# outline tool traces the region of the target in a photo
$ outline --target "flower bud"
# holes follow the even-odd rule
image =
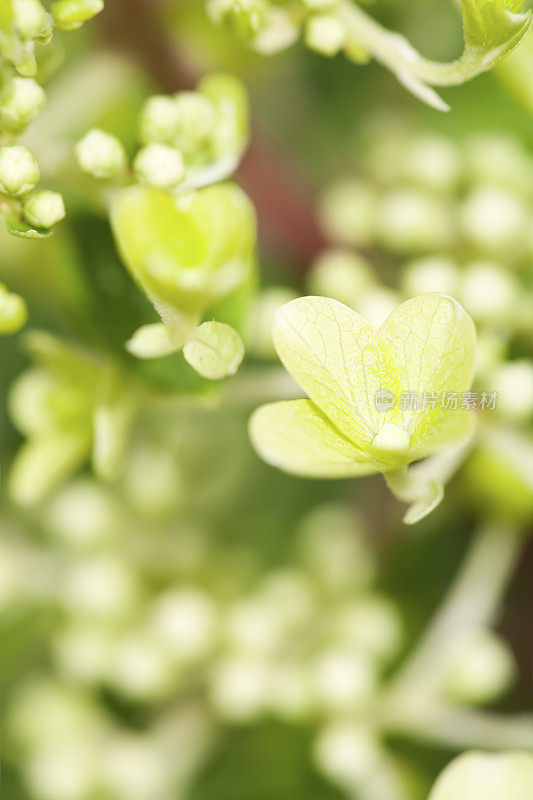
[[[516,422],[525,421],[530,418],[533,413],[533,366],[528,359],[518,359],[502,365],[494,377],[494,390],[498,392],[498,411],[507,418]]]
[[[253,40],[263,29],[266,23],[267,15],[267,7],[264,0],[211,0],[208,4],[208,11],[212,19],[217,23],[222,23],[230,27],[234,34],[245,41]]]
[[[309,288],[312,293],[321,296],[331,297],[352,307],[356,306],[363,292],[372,285],[371,265],[361,256],[352,252],[339,249],[331,249],[320,255],[313,265],[309,281]]]
[[[382,242],[396,252],[405,253],[445,248],[450,244],[452,235],[451,218],[447,206],[429,193],[410,189],[394,189],[384,196],[380,211],[379,222]]]
[[[342,23],[335,15],[321,14],[310,18],[307,23],[305,33],[305,41],[308,47],[326,56],[333,56],[338,53],[345,43],[346,39],[346,33]]]
[[[315,744],[314,751],[314,760],[319,770],[331,780],[349,790],[350,795],[364,781],[368,782],[368,776],[375,772],[382,759],[382,752],[379,742],[368,727],[363,727],[347,721],[339,721],[331,723],[322,729]]]
[[[177,135],[179,124],[179,108],[174,98],[162,95],[153,95],[146,100],[141,110],[139,124],[139,138],[142,143],[159,142],[165,144],[171,144]]]
[[[449,655],[445,669],[444,690],[448,698],[456,702],[467,704],[484,704],[498,699],[510,686],[515,674],[515,666],[513,656],[507,645],[497,636],[488,630],[482,631],[454,647]]]
[[[24,325],[27,319],[27,308],[24,299],[18,295],[13,293],[9,293],[4,285],[0,283],[0,335],[15,333]]]
[[[0,123],[6,130],[17,131],[21,130],[34,119],[46,101],[46,95],[43,89],[34,79],[15,76],[9,81],[0,96]]]
[[[136,176],[140,182],[161,189],[170,189],[183,180],[186,171],[181,153],[176,149],[163,144],[153,142],[142,149],[136,155],[133,165]]]
[[[467,267],[463,276],[460,298],[463,305],[476,320],[487,321],[512,317],[516,299],[516,287],[513,277],[503,270],[500,265],[487,262],[475,262]]]
[[[409,142],[402,164],[403,175],[406,179],[435,191],[449,191],[455,188],[460,177],[460,164],[458,152],[454,144],[445,137],[433,135],[418,136]]]
[[[75,145],[75,154],[80,168],[86,173],[97,179],[109,180],[117,176],[126,168],[126,156],[123,146],[117,138],[98,129],[92,129]]]
[[[28,223],[38,228],[52,228],[54,225],[65,217],[65,207],[61,194],[51,191],[40,191],[30,195],[24,204],[24,216]]]
[[[46,35],[50,27],[50,18],[44,7],[39,0],[12,0],[12,4],[15,26],[22,39],[34,39],[38,37]]]
[[[183,92],[175,95],[175,101],[178,111],[178,125],[174,145],[187,156],[194,155],[197,151],[206,147],[216,122],[215,109],[211,101],[200,93],[192,92]]]
[[[371,243],[374,237],[377,220],[377,199],[373,187],[360,181],[347,179],[339,181],[330,186],[325,192],[322,199],[320,210],[321,223],[326,235],[335,241],[344,244],[364,246]]]
[[[429,800],[472,800],[479,797],[485,800],[530,800],[533,783],[533,756],[529,753],[514,753],[488,754],[476,752],[469,752],[455,759],[442,773],[431,794]]]
[[[40,175],[38,166],[31,153],[25,147],[19,146],[11,146],[9,147],[0,147],[0,192],[8,195],[19,196],[24,194],[32,189],[39,179]]]
[[[479,188],[468,197],[462,209],[461,222],[464,234],[470,243],[485,252],[506,251],[506,256],[520,250],[528,231],[528,221],[526,209],[519,198],[507,191],[494,187],[484,186]]]
[[[402,288],[407,296],[414,296],[428,292],[437,292],[454,296],[459,278],[459,271],[455,262],[447,256],[430,256],[430,257],[418,259],[408,264],[403,271]]]
[[[59,0],[52,5],[52,13],[57,28],[67,31],[79,29],[86,22],[102,11],[104,4],[103,0]]]

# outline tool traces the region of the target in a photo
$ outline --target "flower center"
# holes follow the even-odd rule
[[[404,429],[393,423],[385,423],[377,433],[372,442],[372,449],[378,453],[389,454],[401,454],[408,450],[410,443],[410,438],[408,434]]]

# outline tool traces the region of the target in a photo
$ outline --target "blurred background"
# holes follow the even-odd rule
[[[0,338],[0,454],[3,478],[43,413],[58,413],[78,423],[87,413],[82,380],[52,378],[46,362],[47,340],[28,341],[27,330],[44,330],[86,353],[89,375],[93,357],[111,360],[140,395],[149,386],[151,401],[140,403],[119,477],[106,484],[93,476],[84,453],[46,452],[26,477],[32,503],[3,491],[0,549],[1,664],[4,684],[3,797],[16,800],[425,800],[439,771],[464,748],[533,748],[533,729],[518,717],[533,708],[533,549],[527,537],[533,526],[533,36],[492,72],[442,94],[453,109],[447,115],[422,106],[378,64],[354,65],[341,55],[327,59],[298,44],[270,58],[254,54],[225,29],[212,24],[201,0],[107,0],[104,12],[80,31],[53,41],[46,107],[24,136],[39,161],[44,181],[63,193],[68,215],[49,240],[27,241],[0,231],[0,279],[28,300],[29,326],[18,335]],[[401,524],[402,510],[379,476],[349,481],[308,481],[282,474],[260,462],[247,439],[247,419],[255,406],[289,392],[268,333],[273,313],[281,303],[306,292],[336,297],[378,324],[405,298],[431,289],[456,296],[475,319],[479,338],[477,391],[498,391],[496,409],[484,415],[478,440],[451,482],[441,507],[414,529]],[[148,95],[190,89],[205,73],[230,70],[244,80],[252,106],[252,140],[236,178],[257,207],[260,285],[245,333],[247,356],[237,376],[216,388],[196,379],[180,354],[141,363],[122,346],[136,327],[154,319],[153,309],[120,263],[100,195],[74,165],[72,146],[92,126],[117,135],[130,153],[136,148],[138,111]],[[369,11],[431,58],[449,61],[462,51],[458,6],[448,0],[376,0]],[[418,708],[416,686],[405,692],[398,677],[457,575],[463,610],[443,650],[432,655],[440,667],[433,706]],[[475,625],[461,627],[472,607],[482,609]]]

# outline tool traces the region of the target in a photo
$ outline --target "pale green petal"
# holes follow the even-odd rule
[[[314,402],[336,427],[358,447],[363,450],[369,446],[380,427],[390,418],[390,414],[376,411],[375,393],[382,388],[397,397],[400,392],[398,372],[387,346],[373,327],[356,312],[339,302],[324,297],[303,297],[287,303],[277,311],[273,328],[273,338],[276,349],[284,365]]]
[[[395,359],[402,384],[402,392],[422,394],[426,392],[434,392],[437,396],[435,408],[411,409],[402,410],[402,423],[410,435],[413,443],[419,443],[429,437],[440,436],[435,430],[436,425],[444,425],[451,440],[457,438],[452,434],[456,418],[458,429],[464,425],[459,411],[451,412],[457,416],[447,417],[440,405],[442,392],[463,392],[469,389],[473,380],[476,338],[474,325],[470,317],[459,303],[450,297],[436,293],[427,293],[404,302],[387,319],[380,330],[380,334],[387,344]]]
[[[253,414],[250,421],[250,436],[255,448],[261,457],[269,464],[290,473],[304,477],[325,478],[340,478],[372,474],[380,471],[380,465],[362,453],[335,428],[313,403],[307,400],[289,400],[265,405],[257,409]]]
[[[413,460],[425,457],[447,446],[452,445],[468,438],[472,435],[476,426],[477,418],[474,410],[470,409],[447,410],[443,409],[436,409],[431,411],[431,427],[428,431],[424,426],[411,437],[411,452]]]
[[[415,524],[423,519],[427,516],[440,504],[444,497],[444,487],[439,481],[430,481],[427,485],[427,490],[424,495],[412,503],[404,515],[403,522],[407,525],[411,525]]]
[[[184,357],[191,366],[202,376],[212,380],[220,379],[236,374],[244,356],[244,345],[240,336],[230,325],[213,321],[208,321],[199,326],[185,344],[183,350]]]

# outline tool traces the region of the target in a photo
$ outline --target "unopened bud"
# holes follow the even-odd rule
[[[215,109],[211,101],[200,93],[190,92],[182,92],[175,96],[175,102],[178,109],[178,125],[177,134],[174,142],[175,146],[187,156],[193,154],[198,150],[204,148],[208,142],[216,122]]]
[[[46,95],[43,89],[34,79],[15,76],[9,81],[0,96],[0,123],[5,129],[13,131],[21,130],[34,119],[46,101]]]
[[[338,53],[345,43],[346,39],[346,33],[343,24],[335,15],[321,14],[311,17],[307,22],[305,34],[305,40],[308,47],[326,56],[333,56]]]
[[[170,189],[183,180],[185,173],[185,166],[180,152],[174,148],[154,142],[141,149],[136,156],[133,164],[135,173],[140,182],[162,189]]]
[[[12,0],[12,4],[15,26],[22,39],[34,39],[46,35],[50,27],[50,18],[44,7],[39,0]]]
[[[103,180],[109,180],[119,175],[124,169],[126,165],[126,157],[124,149],[121,143],[117,138],[98,129],[92,129],[75,145],[75,152],[78,164],[83,171],[95,178]]]
[[[490,631],[480,631],[478,634],[459,644],[450,653],[445,672],[444,688],[447,696],[453,701],[466,704],[480,704],[492,702],[500,697],[509,687],[515,675],[515,666],[513,656],[505,642]]]
[[[171,145],[177,135],[179,124],[179,108],[174,97],[170,97],[162,95],[154,95],[147,99],[141,110],[139,124],[139,138],[142,143],[158,142]]]
[[[26,304],[23,298],[16,294],[10,293],[4,285],[0,283],[0,335],[16,333],[25,323],[27,318],[27,309]]]
[[[52,13],[56,26],[61,30],[75,30],[79,28],[86,22],[102,11],[104,4],[103,0],[59,0],[52,5]]]
[[[8,147],[0,147],[0,192],[9,195],[17,196],[22,195],[31,190],[35,185],[39,179],[40,175],[38,166],[31,153],[25,147],[19,146],[12,146]]]
[[[29,223],[39,228],[51,228],[57,223],[65,217],[65,207],[61,194],[51,191],[40,191],[31,195],[24,204],[24,216]]]

